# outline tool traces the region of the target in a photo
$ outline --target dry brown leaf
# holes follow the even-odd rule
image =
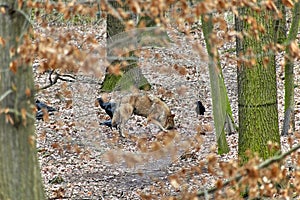
[[[22,119],[26,119],[26,116],[27,112],[25,108],[23,108],[22,107],[21,112]]]
[[[28,139],[28,141],[31,147],[35,147],[35,144],[36,140],[35,136],[31,135],[30,135]]]
[[[294,6],[294,5],[293,1],[289,0],[282,0],[283,5],[284,5],[289,8],[293,8]]]
[[[73,103],[72,99],[68,99],[70,100],[66,100],[66,103],[65,108],[69,109],[72,108]]]
[[[11,123],[9,124],[14,125],[14,121],[11,116],[10,114],[6,114],[5,117],[6,124],[7,123]]]
[[[32,96],[31,95],[31,90],[28,88],[26,88],[25,91],[25,95],[28,97]]]
[[[177,175],[172,175],[168,177],[169,180],[171,185],[176,189],[178,189],[180,187],[180,183],[179,179]]]
[[[187,93],[188,89],[185,85],[182,85],[176,88],[177,93],[181,96],[183,96]]]
[[[15,60],[11,62],[10,63],[9,67],[10,71],[12,71],[15,75],[17,71],[17,61]]]
[[[48,114],[47,110],[43,109],[43,120],[46,122],[50,121],[49,120],[49,112]]]
[[[6,42],[5,41],[2,36],[1,38],[0,36],[0,45],[3,47],[5,47]]]
[[[60,148],[60,144],[56,142],[54,143],[53,144],[52,142],[51,147],[55,149],[57,148]]]
[[[138,1],[132,0],[134,1],[129,1],[129,5],[131,9],[134,13],[139,14],[141,13],[141,9],[139,4]]]
[[[6,12],[6,10],[4,6],[1,6],[0,9],[1,14],[5,14]]]

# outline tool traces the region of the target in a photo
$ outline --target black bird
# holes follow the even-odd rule
[[[47,111],[49,114],[50,115],[54,114],[51,112],[57,111],[56,109],[50,106],[49,106],[37,99],[35,103],[36,103],[36,107],[38,111],[36,113],[36,119],[40,120],[43,119],[44,113],[44,111]]]
[[[52,112],[57,111],[56,109],[50,106],[49,106],[37,99],[35,103],[36,103],[36,107],[38,111],[44,109],[48,111],[48,112]]]
[[[112,130],[113,125],[112,127],[112,120],[110,119],[111,120],[107,120],[99,123],[101,124],[99,125],[104,125],[110,127]],[[114,128],[117,128],[117,126],[114,126]]]
[[[116,103],[108,102],[104,102],[102,98],[101,97],[97,98],[97,99],[101,108],[105,110],[105,112],[109,115],[111,119],[113,118],[113,114],[116,108]]]
[[[198,115],[204,115],[205,109],[205,108],[201,102],[202,101],[197,101],[196,104],[197,104],[196,111]]]

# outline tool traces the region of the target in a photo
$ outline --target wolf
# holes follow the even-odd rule
[[[149,95],[144,93],[140,94],[132,94],[125,96],[121,97],[118,102],[114,111],[113,116],[111,120],[111,127],[118,127],[120,132],[120,136],[124,137],[123,130],[125,124],[132,115],[133,114],[144,117],[146,117],[148,121],[158,126],[161,130],[166,131],[175,127],[174,119],[175,115],[171,113],[170,107],[160,99],[154,96]]]

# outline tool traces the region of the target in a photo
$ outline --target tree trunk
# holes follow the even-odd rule
[[[282,16],[282,17],[276,20],[275,23],[276,39],[277,43],[282,44],[286,41],[287,32],[286,21],[286,8],[284,4],[283,4],[281,0],[277,0],[276,2],[276,6],[277,6],[279,11],[281,12]]]
[[[219,55],[212,52],[217,52],[216,48],[211,43],[212,40],[211,37],[213,33],[213,26],[212,15],[211,13],[206,21],[202,15],[202,21],[203,31],[206,43],[206,46],[209,57],[209,71],[211,87],[213,107],[214,124],[215,126],[216,134],[218,145],[218,153],[221,154],[228,153],[230,149],[226,140],[225,131],[225,125],[229,125],[231,121],[231,117],[225,117],[231,115],[231,108],[229,102],[227,93],[223,77],[222,72],[221,66],[219,60]]]
[[[110,64],[108,68],[107,73],[104,80],[102,84],[102,91],[109,92],[113,90],[125,90],[129,89],[133,86],[137,88],[144,89],[150,89],[150,85],[144,76],[141,72],[137,65],[138,58],[135,54],[135,47],[137,47],[137,40],[136,35],[133,31],[125,32],[125,25],[126,19],[122,22],[117,18],[110,14],[107,14],[107,58]],[[122,8],[123,10],[128,11],[128,7],[122,7],[118,1],[109,1],[114,9]],[[120,71],[113,69],[120,66],[121,64],[121,70],[119,74],[113,72]],[[121,55],[117,54],[121,51],[119,50],[123,51]]]
[[[167,47],[172,41],[165,30],[161,27],[159,25],[158,27],[155,21],[149,16],[144,16],[142,17],[141,17],[138,24],[138,28],[144,28],[145,30],[146,31],[141,31],[138,35],[138,45],[141,47]]]
[[[282,129],[281,135],[288,135],[289,130],[291,131],[289,132],[294,132],[295,128],[295,124],[294,105],[294,70],[293,55],[292,57],[293,52],[290,51],[290,46],[288,45],[286,49],[287,61],[286,59],[285,70],[285,106],[284,121]],[[292,21],[291,27],[289,33],[287,42],[290,43],[296,40],[299,27],[300,15],[300,2],[296,2],[294,7]]]
[[[277,96],[275,58],[275,53],[269,48],[263,48],[267,45],[274,44],[275,38],[274,17],[272,12],[262,11],[258,13],[246,7],[239,10],[239,17],[236,18],[236,28],[238,32],[248,32],[249,35],[244,37],[243,39],[237,38],[237,56],[240,58],[245,58],[240,60],[237,73],[238,79],[238,92],[239,124],[239,155],[241,164],[245,163],[249,158],[246,154],[247,150],[258,153],[261,158],[265,159],[275,154],[278,149],[269,149],[268,141],[275,143],[280,144],[280,139],[278,123]],[[251,17],[264,26],[266,32],[254,30],[248,22],[253,22],[253,20],[247,20],[248,17]]]
[[[0,36],[5,42],[1,44],[0,59],[0,144],[0,199],[22,199],[39,200],[44,199],[44,195],[39,166],[36,149],[35,136],[35,128],[34,123],[35,119],[33,114],[34,94],[34,87],[32,71],[32,67],[24,62],[18,55],[12,55],[13,50],[17,51],[19,42],[22,40],[22,36],[26,31],[28,27],[28,23],[23,14],[17,7],[16,1],[8,0],[1,3],[0,26]]]

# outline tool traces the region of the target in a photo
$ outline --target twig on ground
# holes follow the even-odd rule
[[[49,84],[44,86],[38,89],[41,90],[46,89],[52,86],[57,83],[58,80],[61,80],[67,82],[73,82],[77,79],[74,76],[66,74],[67,75],[62,75],[56,72],[54,71],[56,70],[52,70],[49,74],[49,79],[50,83]],[[52,78],[53,72],[55,75],[53,80]],[[68,78],[65,78],[66,77]],[[68,79],[69,78],[71,79]]]

